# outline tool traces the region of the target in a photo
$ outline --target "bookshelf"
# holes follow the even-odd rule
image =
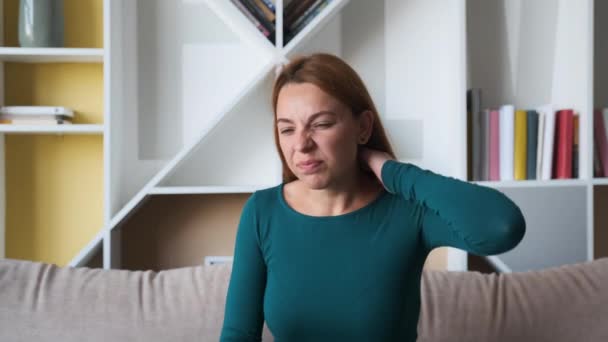
[[[280,184],[280,162],[273,143],[270,96],[276,65],[300,53],[324,51],[338,54],[360,70],[377,102],[400,158],[462,179],[466,173],[464,135],[449,126],[465,127],[464,76],[464,3],[453,3],[446,11],[444,6],[417,3],[413,11],[398,2],[390,1],[377,2],[332,0],[297,35],[287,42],[283,30],[277,29],[274,45],[229,1],[212,0],[185,2],[148,1],[130,2],[105,0],[105,54],[104,67],[108,114],[105,118],[106,168],[105,208],[109,223],[70,261],[69,265],[83,265],[101,259],[105,268],[160,269],[201,263],[206,255],[232,255],[236,223],[245,200],[253,191]],[[429,263],[433,268],[465,269],[465,254],[455,250],[439,249]],[[183,237],[171,236],[177,220],[190,228],[192,241],[199,241],[197,249]],[[278,28],[283,24],[282,8],[289,2],[275,1]],[[446,22],[437,35],[423,34],[430,29],[438,30],[431,22]],[[440,143],[456,142],[458,153],[440,148]],[[186,256],[173,258],[165,251],[181,249]],[[424,102],[439,99],[437,108],[428,108]],[[364,20],[370,32],[360,29],[360,20]],[[175,238],[191,247],[172,244]],[[414,92],[414,97],[403,97],[406,92]],[[413,43],[403,47],[402,39]],[[445,84],[437,91],[435,84]]]
[[[608,12],[608,3],[601,1],[595,1],[593,5],[593,23],[592,28],[594,33],[593,38],[594,49],[593,50],[593,97],[592,99],[594,108],[604,108],[608,107],[608,69],[605,63],[606,58],[608,58],[608,45],[604,38],[608,32],[608,24],[604,18]],[[593,202],[593,206],[590,211],[593,213],[592,218],[592,225],[594,232],[593,248],[595,257],[608,257],[608,215],[606,209],[608,206],[608,177],[598,177],[592,179],[591,188],[591,197]],[[592,143],[596,143],[595,139]]]
[[[573,4],[565,0],[513,1],[460,0],[442,4],[420,0],[332,0],[289,42],[283,29],[285,0],[276,0],[276,34],[274,43],[265,37],[231,1],[207,0],[180,2],[103,0],[103,52],[88,49],[81,54],[62,49],[62,59],[103,57],[103,224],[67,264],[132,269],[162,269],[200,264],[205,256],[232,254],[239,214],[248,196],[254,191],[279,184],[281,171],[272,136],[271,88],[277,65],[299,54],[321,51],[340,55],[360,73],[376,103],[399,159],[456,178],[467,180],[467,136],[466,89],[482,87],[487,107],[510,103],[523,107],[545,103],[574,108],[580,113],[580,170],[578,179],[477,182],[501,190],[520,205],[528,222],[528,234],[520,246],[506,254],[488,257],[486,261],[501,271],[519,271],[587,260],[607,254],[607,219],[600,209],[608,204],[608,180],[592,177],[592,107],[601,105],[601,67],[593,69],[593,60],[606,60],[608,49],[594,49],[593,17],[603,9],[591,0]],[[467,254],[456,249],[440,248],[431,253],[428,267],[467,270]],[[0,57],[19,58],[32,52],[0,50]],[[527,54],[523,52],[538,46],[544,48],[539,53]],[[35,53],[40,58],[50,58],[48,54]]]
[[[602,208],[606,203],[606,178],[593,178],[593,108],[607,106],[604,99],[606,95],[604,58],[608,56],[603,36],[608,28],[603,19],[608,7],[602,2],[592,0],[576,2],[544,0],[531,2],[521,1],[494,1],[468,0],[467,5],[467,49],[468,55],[467,88],[481,88],[484,109],[512,103],[518,109],[535,109],[545,104],[552,104],[556,109],[565,108],[574,109],[580,117],[579,136],[579,176],[573,179],[486,181],[476,181],[481,185],[493,187],[503,191],[521,207],[528,225],[526,237],[518,247],[504,254],[487,258],[488,262],[501,272],[533,270],[568,263],[581,262],[608,255],[607,224]]]
[[[103,47],[103,0],[65,1],[64,12],[65,32],[63,48],[19,48],[17,36],[18,0],[2,0],[0,4],[0,95],[0,105],[44,105],[67,106],[75,110],[74,124],[57,126],[0,124],[0,257],[23,259],[61,264],[67,264],[103,227],[104,169],[103,148],[105,128],[104,117],[103,65],[105,54]],[[99,248],[87,264],[101,266],[101,252]]]
[[[27,63],[103,63],[103,49],[99,48],[32,48],[10,47],[0,47],[0,60],[4,62]]]

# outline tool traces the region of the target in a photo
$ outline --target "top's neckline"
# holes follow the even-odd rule
[[[289,205],[285,199],[284,194],[284,187],[285,183],[281,183],[278,188],[278,193],[279,201],[283,207],[292,213],[296,215],[307,219],[316,220],[331,220],[347,218],[351,216],[356,215],[368,210],[373,207],[385,197],[390,193],[386,189],[382,189],[381,193],[363,207],[354,210],[343,214],[336,215],[316,216],[305,214],[296,210]]]

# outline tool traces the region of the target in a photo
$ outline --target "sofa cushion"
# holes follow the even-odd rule
[[[478,272],[458,272],[428,271],[424,273],[421,288],[422,295],[421,314],[419,322],[419,341],[431,342],[458,341],[552,341],[608,341],[608,257],[595,261],[550,268],[544,270],[503,274],[482,274]]]
[[[6,259],[0,261],[0,341],[218,341],[223,319],[225,298],[231,271],[230,265],[188,267],[157,272],[60,267],[42,263]],[[422,297],[419,327],[419,341],[608,341],[608,258],[590,262],[553,268],[540,271],[495,275],[486,275],[475,272],[424,271],[421,285]],[[263,340],[272,341],[271,334],[265,326]]]
[[[42,263],[14,260],[0,260],[0,341],[218,341],[222,323],[225,299],[230,272],[229,265],[188,267],[157,272],[149,271],[135,271],[61,267]]]

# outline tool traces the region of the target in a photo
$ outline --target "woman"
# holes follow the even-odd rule
[[[371,97],[356,72],[338,57],[326,54],[314,54],[295,59],[283,68],[275,83],[272,97],[275,120],[275,140],[283,165],[283,183],[275,187],[257,191],[246,201],[238,228],[232,273],[228,291],[221,341],[260,341],[264,319],[277,342],[319,341],[416,341],[420,306],[420,282],[423,265],[430,250],[440,246],[453,246],[478,255],[500,254],[515,247],[524,236],[525,222],[520,209],[500,191],[432,173],[411,164],[396,161]]]

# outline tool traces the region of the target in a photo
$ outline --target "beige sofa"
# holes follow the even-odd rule
[[[0,341],[218,341],[222,323],[225,297],[231,269],[229,265],[188,267],[158,272],[59,267],[41,263],[6,259],[0,261]],[[467,272],[424,271],[422,283],[422,304],[419,325],[419,341],[569,341],[608,341],[608,258],[533,272],[496,275]],[[272,341],[269,331],[265,328],[263,341]]]

